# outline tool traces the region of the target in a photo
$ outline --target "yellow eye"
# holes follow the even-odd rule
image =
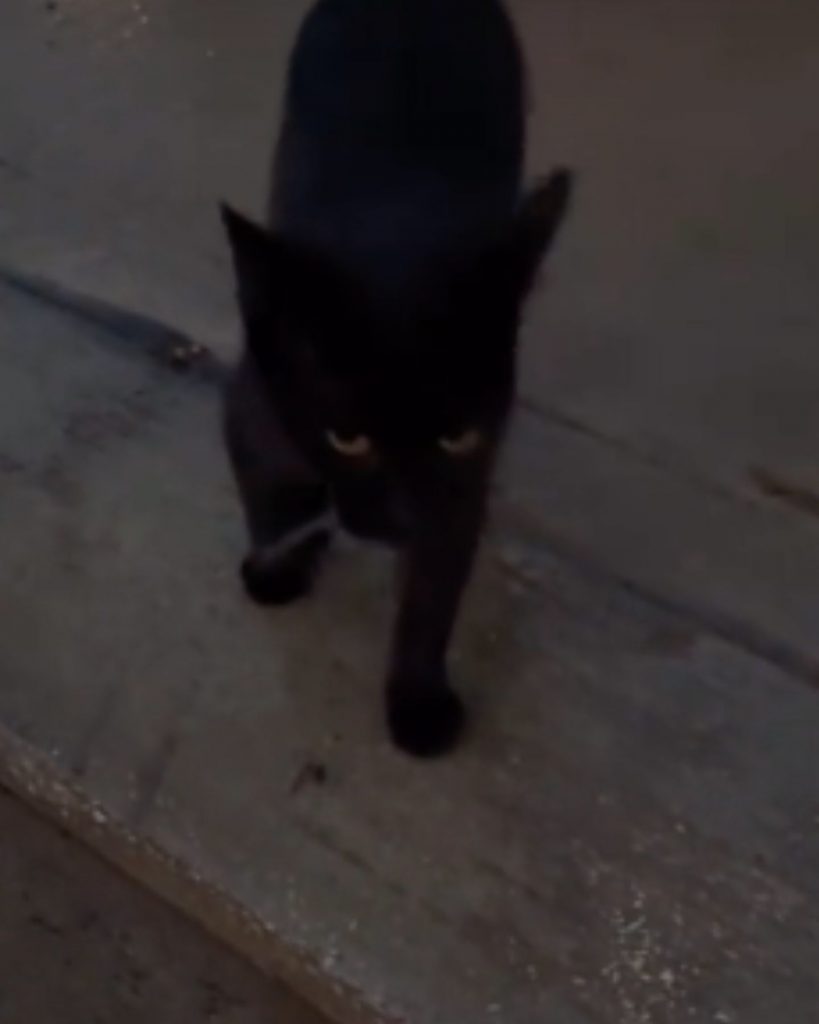
[[[326,435],[329,443],[335,450],[346,457],[355,458],[362,458],[371,454],[373,446],[370,438],[363,434],[346,436],[341,435],[330,429]]]
[[[476,429],[469,429],[458,435],[444,436],[439,439],[439,444],[443,451],[454,457],[461,457],[473,454],[480,446],[483,440],[481,432]]]

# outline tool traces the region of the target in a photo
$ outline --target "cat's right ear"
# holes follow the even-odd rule
[[[221,208],[223,220],[232,251],[240,310],[248,332],[248,341],[252,346],[259,335],[270,337],[272,332],[278,337],[291,332],[280,330],[284,326],[298,325],[302,329],[323,325],[323,319],[341,310],[348,288],[345,278],[320,254],[275,232],[268,231],[223,203]]]
[[[221,213],[232,253],[237,286],[237,296],[241,314],[247,328],[272,318],[274,314],[275,260],[275,245],[273,237],[265,230],[226,204],[221,204]]]

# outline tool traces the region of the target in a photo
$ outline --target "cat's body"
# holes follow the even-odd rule
[[[303,27],[292,61],[266,231],[227,211],[248,345],[228,393],[227,437],[253,543],[243,573],[250,595],[268,604],[293,599],[308,590],[328,537],[325,517],[331,505],[351,532],[397,546],[405,563],[404,584],[388,674],[389,723],[396,743],[416,754],[435,754],[449,747],[459,732],[463,708],[446,681],[446,648],[482,526],[489,475],[513,396],[516,337],[520,308],[539,261],[566,209],[570,179],[559,173],[524,202],[521,192],[523,145],[522,72],[517,42],[497,0],[319,0]]]
[[[425,301],[427,281],[436,279],[436,263],[470,242],[479,245],[495,237],[514,215],[519,200],[523,155],[522,78],[518,48],[505,15],[495,0],[325,0],[316,7],[304,27],[293,61],[272,194],[271,217],[279,229],[328,252],[394,298],[403,289],[405,301]]]

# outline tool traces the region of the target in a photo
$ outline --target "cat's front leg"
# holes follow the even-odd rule
[[[308,594],[312,588],[323,556],[331,539],[331,520],[324,511],[324,491],[309,489],[294,483],[281,482],[268,493],[261,518],[252,508],[248,508],[248,517],[262,523],[262,529],[252,531],[252,548],[241,563],[241,578],[248,596],[260,605],[280,605],[290,603]],[[288,509],[298,509],[292,517],[284,513]],[[302,509],[312,509],[310,518],[303,514]],[[292,528],[286,525],[288,521],[293,522]]]
[[[475,498],[468,504],[422,525],[415,533],[402,557],[402,591],[393,642],[387,688],[387,709],[390,732],[396,745],[414,756],[432,757],[447,753],[458,740],[466,720],[463,702],[450,685],[446,662],[447,649],[464,588],[469,577],[482,526],[482,498]]]
[[[274,605],[289,603],[308,593],[312,586],[322,557],[330,541],[332,520],[327,486],[296,452],[281,426],[250,361],[246,360],[238,369],[228,388],[226,399],[225,432],[228,453],[242,503],[251,543],[250,550],[241,565],[241,577],[248,596],[259,604]]]

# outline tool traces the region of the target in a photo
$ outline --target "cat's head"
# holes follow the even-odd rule
[[[514,393],[516,344],[521,308],[541,262],[565,215],[571,191],[571,175],[561,170],[528,195],[506,230],[478,251],[471,250],[436,272],[411,302],[398,308],[375,302],[366,285],[321,254],[252,223],[226,207],[223,211],[237,274],[239,302],[248,347],[295,442],[332,482],[342,516],[354,531],[369,534],[390,533],[385,520],[401,520],[415,499],[426,502],[472,487],[484,479],[505,423]]]

